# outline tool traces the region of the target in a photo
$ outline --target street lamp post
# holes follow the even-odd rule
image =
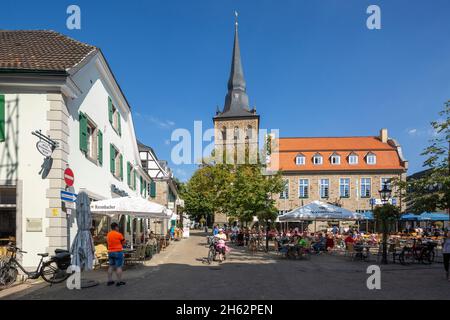
[[[387,244],[388,232],[387,219],[383,219],[382,224],[383,240],[382,257],[382,261],[380,261],[384,264],[388,264],[387,253]],[[384,206],[387,204],[391,196],[392,191],[388,186],[386,182],[385,181],[382,188],[379,192],[382,204]]]

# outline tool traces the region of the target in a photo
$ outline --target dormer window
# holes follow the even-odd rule
[[[339,165],[340,163],[340,155],[336,153],[333,153],[330,158],[330,160],[331,164],[335,165]]]
[[[376,155],[373,153],[368,153],[366,156],[366,160],[367,164],[371,165],[375,165],[376,163]]]
[[[305,165],[305,156],[302,154],[298,154],[295,159],[296,165]]]
[[[354,165],[358,164],[358,155],[354,153],[351,153],[348,158],[349,163],[350,165]]]
[[[323,163],[323,159],[322,155],[321,155],[317,153],[313,157],[313,164],[316,165],[322,165]]]

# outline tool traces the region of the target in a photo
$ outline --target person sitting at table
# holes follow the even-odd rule
[[[147,241],[147,245],[156,246],[157,246],[157,240],[155,235],[153,231],[151,231],[149,237]]]
[[[347,247],[348,243],[353,243],[351,244],[355,243],[355,241],[352,236],[351,234],[348,234],[346,238],[345,237],[344,241]]]
[[[326,238],[326,250],[329,251],[327,250],[332,250],[334,247],[334,240],[332,235],[330,234],[328,234]]]
[[[325,251],[326,247],[325,248],[326,243],[326,239],[327,238],[323,237],[322,233],[319,233],[316,241],[312,246],[315,252],[315,253],[320,254],[321,251]]]

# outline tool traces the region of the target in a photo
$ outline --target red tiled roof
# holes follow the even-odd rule
[[[13,31],[5,30],[0,30],[0,69],[30,70],[35,71],[66,71],[82,61],[89,53],[97,49],[96,47],[77,41],[54,31],[40,30],[34,30],[30,31],[20,30]]]
[[[387,143],[383,143],[378,137],[371,136],[367,137],[329,137],[307,138],[281,138],[277,140],[279,151],[274,150],[271,159],[270,169],[279,169],[283,171],[342,171],[381,170],[405,170],[405,166],[400,158],[396,148]],[[376,164],[372,165],[366,163],[366,156],[370,151],[376,155]],[[314,165],[312,161],[313,156],[318,153],[323,156],[323,163],[320,165]],[[331,164],[330,158],[335,152],[341,156],[340,164]],[[297,155],[300,153],[305,156],[305,165],[297,165],[295,160]],[[352,153],[358,154],[358,164],[349,164],[348,157]]]

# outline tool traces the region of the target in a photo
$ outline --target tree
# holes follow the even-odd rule
[[[227,207],[228,211],[242,222],[248,223],[253,220],[253,216],[258,216],[258,213],[265,212],[267,214],[261,215],[263,221],[274,219],[272,214],[268,216],[268,212],[276,212],[275,206],[275,202],[272,198],[272,194],[281,192],[284,185],[280,174],[267,176],[263,174],[264,166],[255,164],[246,164],[237,166],[232,187],[229,206]],[[266,216],[270,218],[266,220]]]
[[[231,175],[229,170],[227,170],[226,165],[210,166],[212,165],[205,165],[197,170],[182,190],[182,196],[185,201],[185,211],[193,217],[199,220],[202,216],[211,218],[214,212],[221,209],[226,200],[227,192],[224,192],[227,188],[230,182]]]
[[[388,203],[381,206],[377,206],[373,211],[374,217],[382,233],[382,263],[387,265],[387,242],[390,231],[393,224],[397,222],[400,216],[400,209],[396,206]]]
[[[245,164],[236,166],[225,164],[218,164],[214,165],[206,164],[196,171],[185,187],[182,195],[185,200],[186,210],[189,214],[197,218],[203,215],[211,215],[215,212],[222,212],[245,223],[251,222],[254,216],[258,216],[258,212],[276,212],[275,206],[275,202],[272,198],[273,193],[282,192],[283,184],[280,173],[269,177],[263,174],[264,166],[259,164]],[[262,216],[262,221],[274,220],[273,214]]]
[[[397,180],[395,183],[402,191],[407,193],[407,200],[413,212],[420,213],[426,211],[432,212],[441,209],[446,209],[450,213],[449,209],[450,205],[450,164],[449,160],[450,144],[450,101],[445,104],[444,109],[438,114],[443,118],[430,123],[434,131],[434,138],[430,140],[430,145],[420,154],[427,157],[423,164],[424,167],[428,169],[426,173],[420,177],[406,182]]]

